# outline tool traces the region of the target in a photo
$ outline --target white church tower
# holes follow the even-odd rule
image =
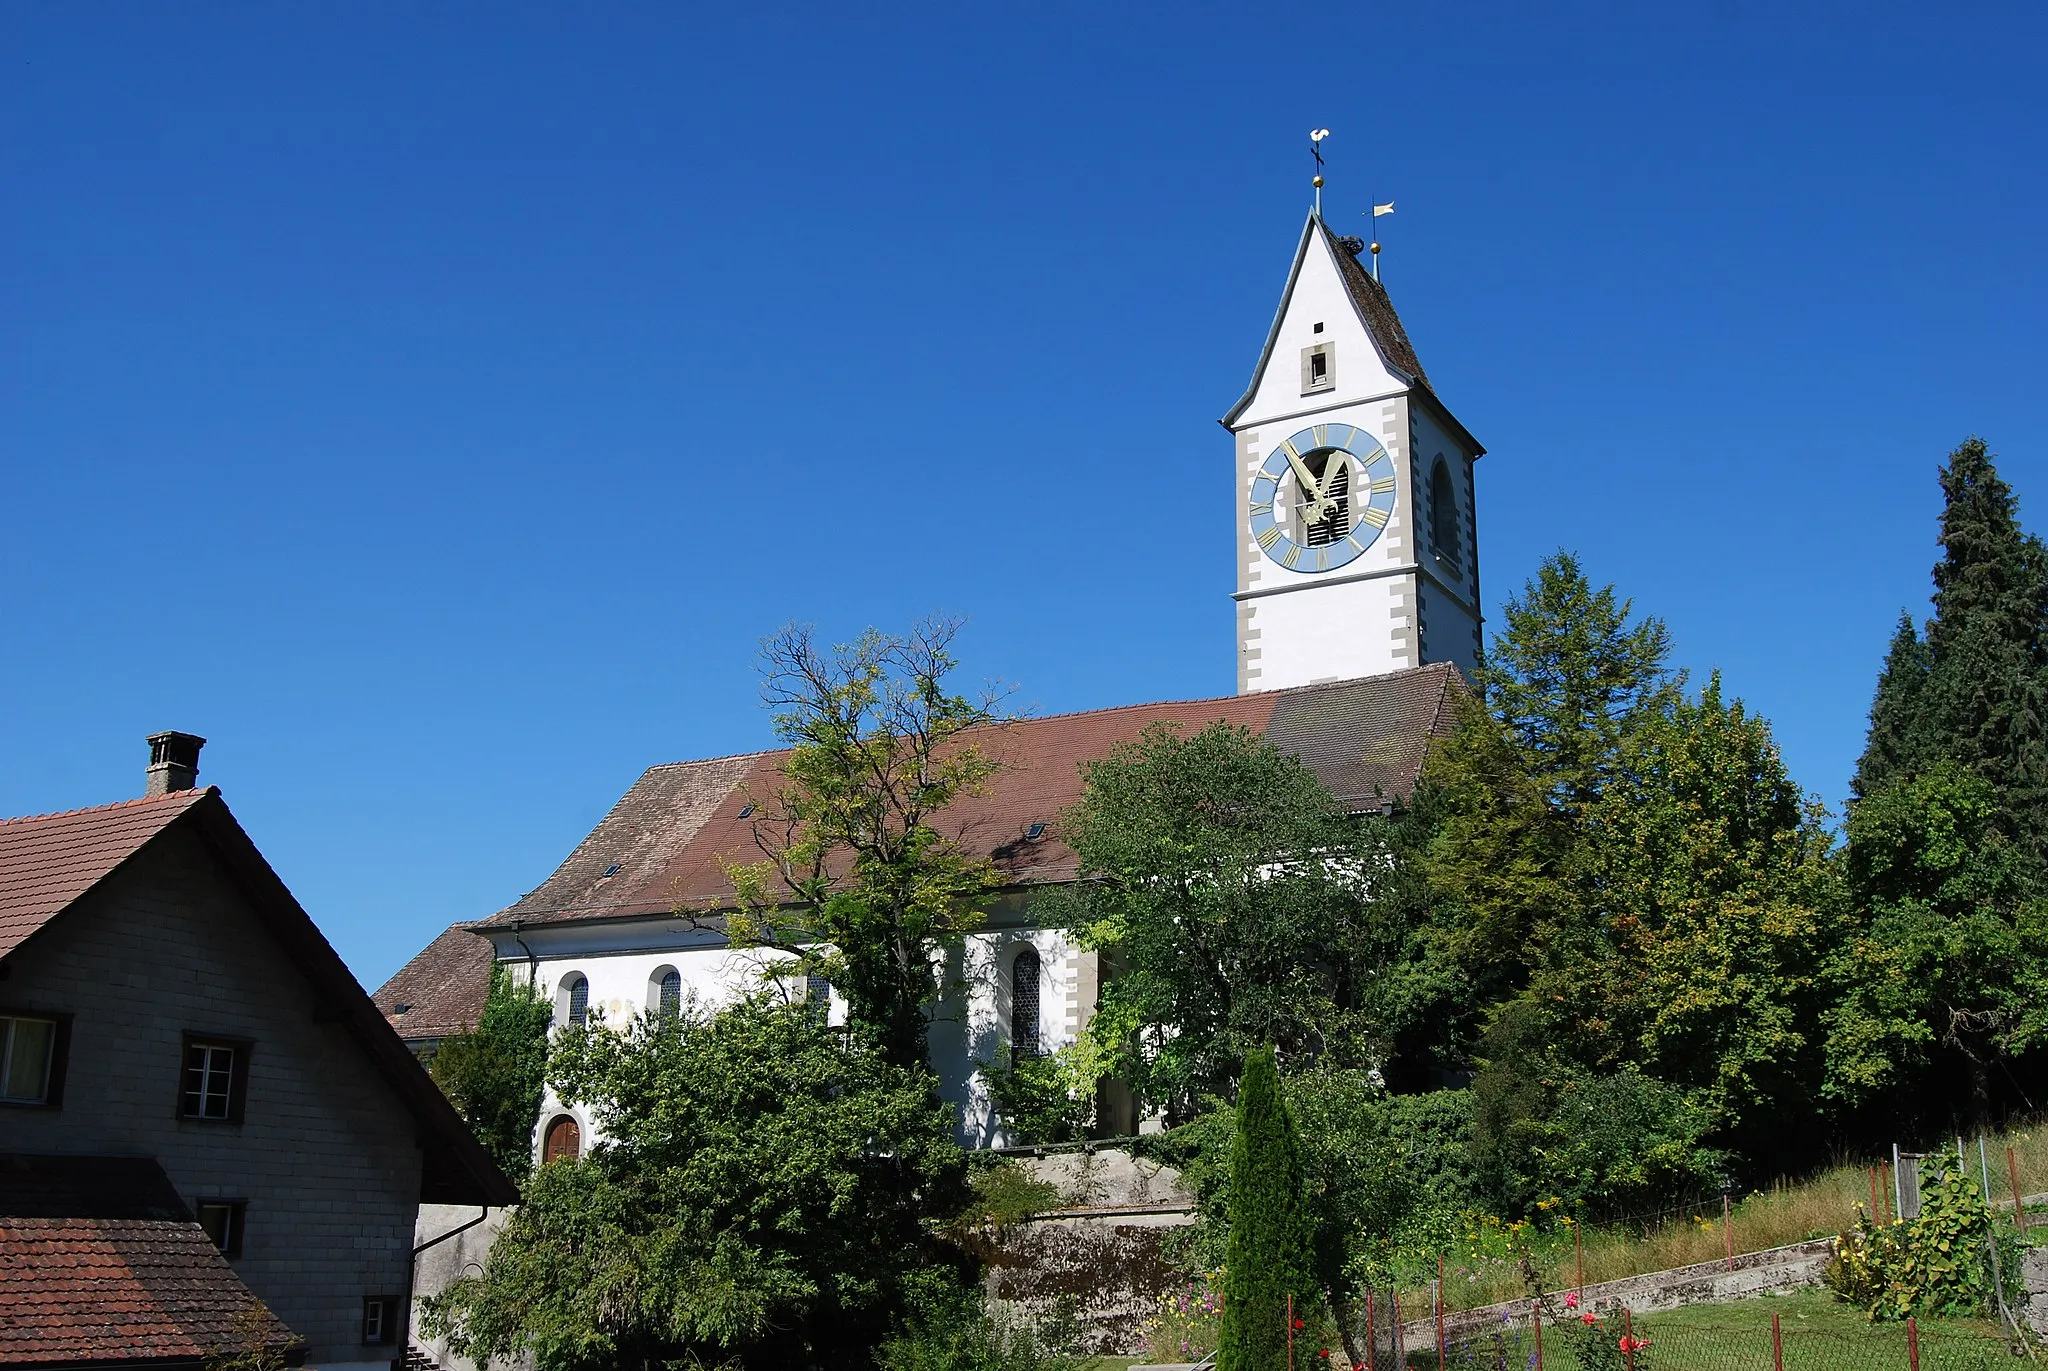
[[[1221,421],[1236,438],[1237,608],[1240,694],[1377,674],[1446,660],[1469,672],[1479,656],[1481,628],[1473,471],[1483,449],[1433,392],[1383,288],[1360,258],[1362,240],[1334,235],[1314,212],[1303,230],[1281,301],[1247,392]]]

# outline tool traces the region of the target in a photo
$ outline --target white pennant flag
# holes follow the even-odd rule
[[[1393,214],[1395,208],[1393,202],[1389,202],[1383,205],[1374,205],[1372,209],[1372,216],[1376,218],[1385,215]]]

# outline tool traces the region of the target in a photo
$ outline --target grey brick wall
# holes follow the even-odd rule
[[[413,1120],[341,1027],[318,1019],[311,991],[195,834],[172,829],[10,958],[0,1004],[75,1015],[61,1110],[0,1110],[0,1151],[155,1156],[188,1203],[215,1197],[248,1201],[243,1253],[232,1262],[246,1284],[311,1345],[309,1364],[386,1359],[400,1348],[364,1348],[360,1342],[362,1301],[367,1295],[405,1296],[422,1167]],[[206,1123],[177,1117],[182,1044],[187,1031],[253,1040],[243,1123]]]

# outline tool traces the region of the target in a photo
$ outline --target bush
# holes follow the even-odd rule
[[[1895,1320],[1913,1316],[1974,1316],[1991,1310],[1995,1288],[1993,1260],[2003,1264],[2002,1277],[2008,1290],[2018,1290],[2018,1248],[1994,1242],[1995,1220],[1974,1179],[1963,1169],[1951,1170],[1945,1157],[1926,1157],[1921,1164],[1922,1211],[1917,1218],[1879,1226],[1862,1214],[1857,1228],[1837,1238],[1822,1279],[1841,1300],[1865,1308],[1873,1320]]]
[[[1006,1311],[990,1311],[981,1296],[968,1294],[925,1313],[879,1346],[876,1356],[877,1371],[1079,1371],[1086,1360],[1081,1352],[1078,1324],[1065,1310],[1037,1324]]]
[[[534,1128],[542,1101],[552,1006],[524,982],[515,982],[503,963],[492,962],[486,1002],[475,1031],[443,1040],[428,1064],[431,1075],[508,1177],[523,1186],[531,1169]]]
[[[1059,1143],[1086,1137],[1095,1119],[1095,1082],[1100,1070],[1093,1044],[1085,1040],[1048,1054],[1012,1058],[1010,1046],[1004,1045],[995,1061],[980,1064],[999,1120],[1016,1142]]]
[[[975,1169],[970,1176],[973,1198],[961,1215],[962,1222],[1002,1228],[1039,1214],[1060,1208],[1065,1201],[1057,1186],[1034,1176],[1024,1167],[1007,1160]]]

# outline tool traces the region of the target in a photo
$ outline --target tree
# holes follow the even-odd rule
[[[897,1066],[864,1039],[828,1029],[807,1007],[762,996],[707,1016],[691,1004],[680,1013],[644,1015],[621,1033],[597,1024],[563,1031],[549,1077],[559,1095],[590,1108],[600,1137],[584,1159],[541,1166],[479,1277],[465,1277],[428,1304],[429,1319],[464,1356],[502,1358],[529,1351],[545,1371],[733,1363],[747,1367],[863,1362],[896,1322],[958,1293],[958,1265],[935,1243],[936,1228],[966,1201],[965,1158],[952,1140],[951,1110],[933,1099],[926,1069]]]
[[[899,1067],[925,1066],[929,1005],[937,998],[940,957],[980,922],[998,877],[990,860],[973,854],[940,827],[940,815],[959,798],[980,789],[1000,768],[968,734],[998,721],[993,694],[972,698],[949,690],[957,622],[931,619],[902,637],[867,631],[852,643],[823,649],[808,628],[791,626],[763,644],[764,692],[778,735],[790,746],[778,788],[753,800],[753,834],[765,860],[728,869],[739,903],[726,922],[732,943],[787,952],[802,969],[822,972],[847,1000],[850,1023]]]
[[[2001,478],[1983,441],[1973,436],[1952,452],[1940,475],[1945,502],[1939,533],[1944,554],[1934,567],[1934,614],[1917,648],[1903,624],[1880,681],[1870,735],[1856,778],[1859,798],[1915,776],[1940,759],[1957,761],[1991,784],[2000,809],[1997,825],[2039,872],[2048,865],[2048,548],[2018,525],[2016,496]]]
[[[532,1166],[533,1130],[542,1102],[552,1007],[530,986],[513,978],[503,963],[491,963],[487,998],[475,1030],[442,1041],[429,1064],[430,1073],[508,1177],[523,1185]]]
[[[1285,1367],[1290,1301],[1307,1311],[1318,1289],[1314,1276],[1313,1225],[1304,1197],[1301,1149],[1280,1088],[1272,1049],[1251,1051],[1244,1061],[1230,1161],[1229,1226],[1224,1283],[1224,1310],[1217,1360],[1218,1371],[1280,1371]]]
[[[1244,729],[1219,723],[1188,737],[1162,723],[1085,768],[1084,797],[1062,818],[1062,835],[1079,855],[1081,884],[1046,901],[1047,912],[1072,925],[1080,942],[1111,957],[1118,973],[1106,983],[1092,1032],[1107,1053],[1119,1054],[1119,1072],[1178,1122],[1193,1116],[1205,1096],[1226,1097],[1248,1049],[1275,1042],[1291,1061],[1361,1059],[1370,1030],[1358,1011],[1365,980],[1375,967],[1365,921],[1368,889],[1385,847],[1342,809],[1306,765]]]
[[[1945,1104],[1981,1124],[1994,1114],[1994,1067],[2005,1077],[2025,1071],[2024,1058],[2048,1042],[2048,901],[2032,893],[2032,862],[2005,833],[1996,787],[1958,762],[1939,762],[1915,779],[1895,784],[1856,803],[1849,814],[1846,858],[1850,881],[1865,901],[1866,925],[1843,947],[1836,966],[1843,993],[1830,1015],[1827,1092],[1847,1105],[1866,1105],[1912,1084],[1927,1116],[1941,1123]],[[1964,1083],[1966,1096],[1943,1086],[1954,1079]]]

